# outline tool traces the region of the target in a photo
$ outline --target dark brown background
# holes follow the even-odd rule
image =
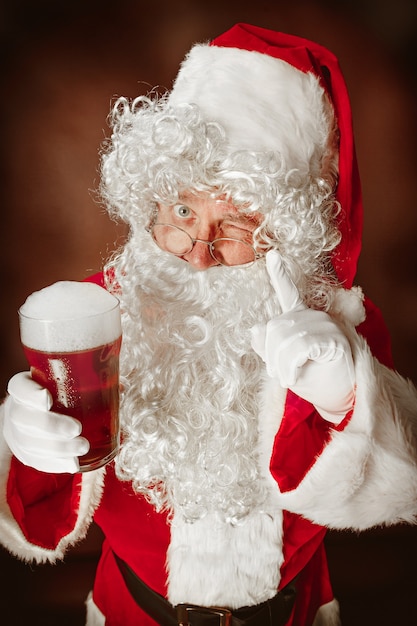
[[[124,228],[109,221],[96,199],[98,148],[108,132],[106,120],[112,102],[117,95],[135,96],[156,85],[169,88],[184,55],[192,43],[216,36],[239,20],[311,38],[331,48],[340,59],[350,91],[365,204],[364,242],[357,282],[382,309],[393,338],[393,350],[398,369],[416,383],[417,311],[417,216],[414,191],[417,160],[415,111],[416,75],[411,59],[416,38],[417,6],[413,0],[332,2],[233,1],[163,0],[153,3],[123,0],[113,4],[105,0],[37,0],[8,0],[0,7],[1,85],[1,263],[0,391],[3,396],[9,376],[26,367],[19,343],[16,310],[29,293],[59,279],[80,279],[101,268],[104,258],[123,240]],[[357,537],[348,533],[331,533],[327,542],[336,593],[341,600],[345,626],[417,625],[415,600],[417,543],[414,527],[387,529],[374,530]],[[94,526],[88,540],[71,552],[64,565],[38,567],[23,565],[0,550],[0,616],[2,626],[33,624],[72,626],[83,624],[83,599],[91,585],[101,536]]]

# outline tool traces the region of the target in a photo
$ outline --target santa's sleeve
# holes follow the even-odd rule
[[[0,541],[9,552],[26,561],[45,562],[53,562],[63,557],[67,549],[85,536],[101,497],[105,470],[101,469],[76,475],[43,473],[23,465],[11,453],[1,434],[0,438]],[[0,406],[0,433],[2,428],[4,406]]]
[[[390,348],[382,318],[376,308],[367,302],[367,318],[357,329],[352,325],[346,324],[346,332],[350,340],[354,359],[356,375],[356,399],[353,412],[345,421],[342,428],[330,428],[326,443],[298,484],[285,488],[280,488],[279,501],[283,508],[302,515],[318,524],[337,529],[351,528],[360,530],[379,525],[407,522],[415,523],[417,515],[417,391],[412,382],[399,375],[391,366]],[[270,471],[279,484],[279,469],[275,464],[272,456]]]

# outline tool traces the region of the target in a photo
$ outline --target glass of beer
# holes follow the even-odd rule
[[[117,454],[119,443],[119,356],[121,344],[121,323],[118,299],[96,284],[85,282],[61,281],[30,295],[19,310],[21,342],[34,380],[49,390],[53,399],[52,411],[69,415],[79,420],[82,426],[82,434],[91,444],[87,454],[79,458],[81,472],[97,469],[110,461]]]

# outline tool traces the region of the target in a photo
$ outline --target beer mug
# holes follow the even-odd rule
[[[81,472],[97,469],[110,461],[117,454],[119,443],[119,356],[121,344],[121,325],[119,300],[96,284],[85,282],[61,281],[30,295],[19,310],[20,334],[24,352],[29,363],[32,378],[51,393],[53,400],[52,410],[75,417],[82,425],[81,435],[90,442],[89,452],[79,458]]]

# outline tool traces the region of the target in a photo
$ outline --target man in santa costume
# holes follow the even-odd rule
[[[48,395],[24,373],[12,377],[3,410],[5,440],[1,444],[1,541],[14,555],[29,561],[52,562],[63,557],[68,547],[84,537],[93,518],[104,531],[105,540],[93,590],[88,600],[87,623],[91,626],[176,625],[318,626],[339,624],[338,608],[329,580],[323,544],[326,528],[361,530],[375,525],[414,521],[417,510],[417,394],[415,388],[392,369],[389,341],[380,313],[353,283],[361,238],[362,206],[346,88],[335,56],[314,42],[240,23],[210,43],[193,46],[182,65],[171,92],[161,98],[120,99],[113,112],[113,134],[102,158],[102,193],[111,214],[130,224],[130,239],[105,269],[103,284],[120,298],[123,312],[122,385],[122,445],[114,465],[79,474],[78,458],[89,447],[72,418],[50,413]],[[24,425],[33,410],[44,417],[31,430],[29,446]]]

